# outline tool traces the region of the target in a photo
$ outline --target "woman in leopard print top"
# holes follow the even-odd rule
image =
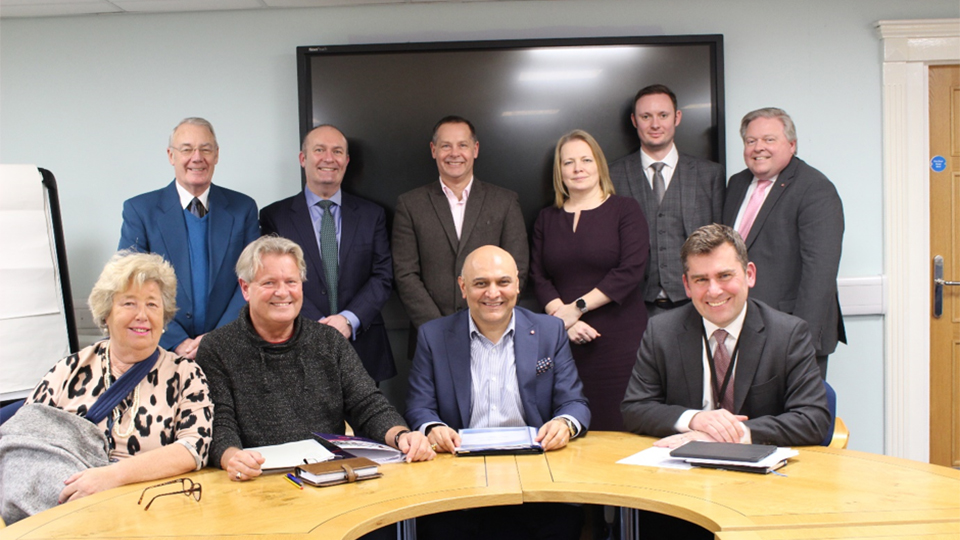
[[[27,403],[41,403],[83,416],[106,389],[129,368],[159,351],[159,356],[154,366],[138,385],[98,426],[106,434],[111,465],[86,469],[61,480],[65,485],[58,499],[61,503],[117,486],[171,476],[202,468],[206,463],[212,435],[213,409],[204,373],[195,362],[158,348],[160,336],[176,310],[176,278],[172,266],[157,255],[120,252],[106,265],[89,298],[90,307],[95,319],[108,338],[61,360],[47,373],[27,399]]]

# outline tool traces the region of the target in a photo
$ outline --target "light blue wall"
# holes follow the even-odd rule
[[[222,150],[215,181],[253,196],[261,207],[299,189],[296,46],[377,42],[667,34],[724,34],[728,160],[731,173],[742,168],[737,120],[748,110],[773,105],[787,109],[798,125],[800,155],[834,180],[845,204],[847,223],[840,277],[882,275],[881,98],[881,48],[874,22],[887,19],[960,17],[957,0],[734,1],[678,0],[671,2],[577,0],[398,5],[255,11],[0,20],[0,162],[34,163],[53,171],[58,179],[75,297],[84,298],[119,237],[121,202],[130,196],[162,186],[173,176],[164,151],[169,130],[183,116],[205,116],[215,125]],[[851,448],[883,452],[882,317],[848,317],[849,346],[841,347],[831,360],[830,379],[840,394],[840,412],[853,432]]]

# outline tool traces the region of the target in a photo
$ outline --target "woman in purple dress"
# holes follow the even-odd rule
[[[635,199],[615,195],[604,155],[594,137],[581,130],[575,130],[563,136],[557,143],[554,164],[554,184],[556,203],[540,212],[534,228],[530,276],[537,298],[546,313],[563,319],[592,414],[591,429],[615,431],[623,430],[620,407],[647,321],[647,314],[643,299],[643,282],[649,249],[648,225],[639,204]]]

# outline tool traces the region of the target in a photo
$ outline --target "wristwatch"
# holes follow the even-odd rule
[[[588,310],[585,300],[582,297],[577,299],[575,303],[576,307],[580,310],[581,313],[586,313]]]
[[[567,426],[569,430],[571,440],[576,434],[576,426],[574,422],[568,418],[560,416],[562,417],[556,417],[555,420],[559,420],[564,422]]]

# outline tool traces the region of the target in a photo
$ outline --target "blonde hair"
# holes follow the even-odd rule
[[[140,253],[130,250],[121,250],[112,256],[103,269],[88,298],[88,305],[97,325],[104,334],[108,334],[107,321],[112,309],[115,296],[124,292],[134,285],[141,287],[148,281],[154,281],[159,287],[163,304],[163,320],[164,328],[174,317],[177,310],[176,302],[177,284],[175,272],[171,264],[158,254]]]
[[[239,257],[235,268],[238,278],[247,283],[253,282],[257,274],[263,267],[262,258],[265,254],[288,255],[293,256],[298,267],[301,281],[306,281],[306,265],[302,249],[299,245],[288,239],[273,234],[261,237],[249,244],[242,252]]]
[[[563,182],[562,174],[561,149],[565,144],[574,140],[584,141],[590,147],[597,164],[601,189],[605,198],[616,193],[609,172],[607,161],[597,141],[586,131],[576,129],[566,134],[560,138],[556,146],[555,151],[553,178],[553,185],[555,193],[555,203],[557,208],[562,208],[564,203],[570,196]]]

